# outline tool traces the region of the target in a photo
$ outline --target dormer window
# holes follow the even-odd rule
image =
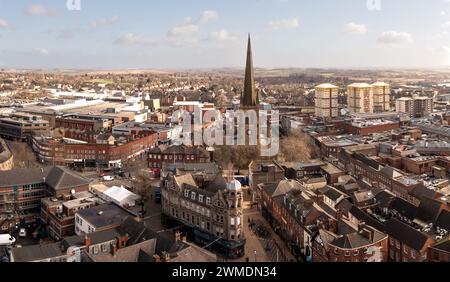
[[[194,200],[195,200],[196,196],[196,193],[195,192],[191,192],[191,199]]]
[[[211,198],[210,197],[206,197],[206,204],[209,205],[211,204]]]
[[[187,197],[189,197],[189,190],[185,190],[184,192],[184,196]]]
[[[198,200],[199,202],[203,203],[203,201],[204,195],[199,195]]]

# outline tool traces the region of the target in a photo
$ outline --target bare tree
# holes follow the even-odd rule
[[[259,159],[259,151],[257,146],[251,146],[247,145],[245,146],[219,146],[215,148],[214,155],[214,159],[219,165],[223,167],[227,167],[231,163],[237,168],[239,174],[241,169],[247,169],[250,162],[254,160]]]
[[[144,171],[140,171],[135,177],[133,181],[134,191],[136,194],[140,196],[141,213],[144,215],[146,211],[145,210],[145,204],[151,194],[151,177],[148,173]]]
[[[298,130],[297,131],[293,131],[290,135],[280,140],[280,154],[277,156],[278,160],[284,161],[303,162],[307,162],[313,159],[318,157],[318,151],[316,146],[308,135]]]

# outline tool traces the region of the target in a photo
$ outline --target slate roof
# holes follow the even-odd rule
[[[444,210],[442,210],[436,220],[435,226],[444,229],[448,231],[450,231],[450,211]]]
[[[67,254],[62,251],[61,244],[59,243],[55,243],[43,245],[36,245],[26,246],[19,248],[12,248],[12,254],[15,262],[30,262],[63,256]]]
[[[349,211],[358,221],[363,222],[368,225],[373,227],[380,231],[385,231],[385,227],[384,224],[372,217],[366,213],[362,211],[362,210],[355,206],[353,206]]]
[[[412,220],[416,217],[418,210],[418,208],[412,204],[400,198],[396,197],[390,204],[390,208],[396,211],[406,217]]]
[[[431,199],[425,198],[423,198],[420,203],[416,217],[417,218],[425,222],[435,222],[440,213],[441,207],[442,204],[439,202]]]
[[[331,244],[337,247],[344,249],[351,249],[358,248],[369,245],[371,243],[368,239],[361,235],[356,232],[350,234],[344,235],[336,239],[329,244]]]
[[[421,184],[417,186],[409,193],[413,196],[420,200],[420,201],[425,198],[430,199],[434,199],[438,197],[439,195],[439,193],[430,189],[426,187],[422,184]]]
[[[450,238],[448,238],[444,240],[440,242],[439,242],[431,247],[431,248],[442,251],[448,253],[450,253]]]
[[[8,171],[0,171],[0,187],[10,187],[14,185],[21,185],[39,183],[44,183],[44,176],[45,178],[52,167],[47,167],[42,170],[39,168],[21,168]]]
[[[134,215],[122,208],[112,203],[101,205],[95,207],[83,210],[77,212],[77,214],[87,221],[96,228],[101,228],[121,224],[124,219],[129,216],[134,216]]]
[[[65,167],[57,166],[55,167],[35,168],[15,169],[10,171],[0,172],[0,187],[9,187],[15,185],[22,185],[40,183],[45,183],[54,190],[69,189],[89,184],[91,181],[81,176],[80,174]]]
[[[318,191],[327,197],[334,201],[337,201],[340,197],[344,196],[345,197],[347,196],[335,188],[330,186],[326,186]]]
[[[427,235],[426,235],[410,226],[394,218],[391,218],[386,223],[386,232],[393,237],[401,242],[414,249],[418,251],[423,249],[424,245],[428,239]]]
[[[88,185],[91,181],[83,177],[79,174],[73,171],[68,168],[60,166],[52,167],[46,177],[46,182],[49,186],[55,190],[68,189],[75,188],[84,185]]]

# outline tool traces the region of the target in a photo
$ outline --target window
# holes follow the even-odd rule
[[[189,197],[189,190],[185,190],[184,192],[184,196],[187,197]]]
[[[195,192],[191,192],[191,199],[194,200],[195,200],[196,196],[196,193]]]
[[[106,243],[104,244],[102,244],[102,252],[104,253],[108,251],[107,248],[108,244]]]
[[[411,249],[411,257],[414,259],[416,259],[416,251]]]
[[[206,197],[206,204],[209,205],[211,204],[211,198],[210,197]]]
[[[346,257],[350,256],[350,251],[346,251],[345,254]]]
[[[405,245],[403,245],[403,250],[405,254],[408,254],[408,247]]]
[[[98,246],[94,246],[93,249],[94,254],[98,254],[99,253],[99,249]]]
[[[235,225],[235,219],[236,218],[232,217],[230,219],[230,225],[233,226]]]
[[[354,256],[358,256],[359,254],[359,250],[355,250],[353,253]]]
[[[203,201],[204,195],[199,195],[198,201],[202,203],[203,203]]]

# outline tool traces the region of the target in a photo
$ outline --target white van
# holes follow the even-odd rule
[[[12,236],[8,234],[0,234],[0,246],[9,246],[13,245],[16,241],[16,239]]]

